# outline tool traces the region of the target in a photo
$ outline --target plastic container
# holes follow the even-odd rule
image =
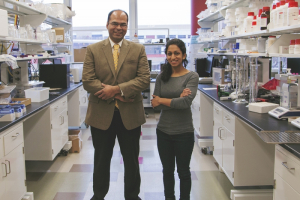
[[[288,11],[289,3],[291,2],[295,2],[295,0],[285,0],[285,6],[284,4],[283,9],[284,17],[283,26],[287,26],[287,19]]]
[[[280,6],[280,2],[277,2],[276,4],[276,8],[274,14],[274,28],[278,26],[278,13]]]
[[[295,40],[291,40],[290,42],[289,49],[289,54],[294,54],[295,42]]]
[[[259,37],[258,40],[257,45],[257,49],[259,53],[265,53],[266,51],[266,44],[265,46],[267,38]]]
[[[295,42],[294,54],[300,54],[300,39],[296,39]]]
[[[244,32],[251,32],[251,29],[252,23],[254,16],[254,12],[248,12],[248,16],[244,19]]]
[[[258,22],[254,21],[253,20],[251,28],[251,32],[256,32],[257,30],[257,23]]]
[[[49,92],[50,88],[46,87],[34,87],[36,88],[32,88],[25,90],[25,94],[26,98],[31,98],[31,102],[39,102],[49,99]]]
[[[298,2],[289,2],[289,3],[287,11],[287,25],[290,26],[298,24],[298,19],[299,13]]]
[[[276,14],[275,16],[276,12],[276,7],[275,3],[272,7],[272,11],[270,13],[270,20],[271,28],[275,28],[276,20]]]
[[[276,40],[276,36],[269,36],[266,42],[266,52],[268,49],[269,48],[273,45]]]
[[[284,8],[283,6],[285,5],[285,1],[280,1],[280,7],[278,8],[277,15],[277,27],[282,27],[284,23],[284,11],[283,7]]]
[[[261,26],[261,19],[262,9],[259,9],[259,11],[257,17],[257,26],[259,30]]]
[[[69,76],[70,80],[68,81],[70,81],[70,85],[74,85],[74,77],[71,73]]]

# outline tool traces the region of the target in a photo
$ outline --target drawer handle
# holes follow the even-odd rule
[[[228,121],[230,122],[230,117],[226,116],[224,118]]]
[[[65,102],[64,100],[63,105],[65,105],[66,101]]]
[[[282,165],[287,169],[290,171],[293,170],[295,170],[295,168],[290,168],[287,166],[287,162],[282,162]]]
[[[58,108],[58,107],[57,105],[54,109],[56,112]]]
[[[84,99],[84,103],[86,103],[86,99],[88,98],[84,97],[83,97]]]
[[[219,109],[215,108],[214,110],[215,110],[218,115],[219,113]]]
[[[11,137],[14,138],[14,139],[18,137],[20,134],[21,133],[15,133],[17,134]]]
[[[9,173],[7,171],[7,174],[9,174],[11,173],[10,161],[6,160],[5,161],[9,163]]]
[[[1,164],[4,165],[5,165],[5,176],[2,177],[7,177],[7,173],[8,175],[7,170],[7,165],[4,163]]]
[[[218,129],[218,136],[221,140],[220,135],[220,126]]]

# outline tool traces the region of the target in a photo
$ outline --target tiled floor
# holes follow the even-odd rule
[[[89,200],[93,194],[92,186],[93,160],[93,148],[89,128],[83,131],[83,147],[81,153],[73,153],[66,156],[59,156],[52,162],[40,162],[26,161],[27,181],[27,190],[34,193],[34,200]],[[140,142],[140,162],[141,180],[142,178],[140,197],[144,200],[164,200],[162,173],[162,168],[157,149],[155,131],[159,113],[155,113],[147,109],[149,116],[146,123],[142,127],[142,136]],[[194,149],[190,166],[191,170],[192,182],[191,200],[230,200],[229,196],[230,191],[233,187],[224,174],[219,172],[214,162],[214,158],[209,155],[203,155],[195,142]],[[118,144],[117,139],[111,164],[110,189],[105,199],[108,200],[123,200],[124,186],[123,180],[124,174],[123,162]],[[179,178],[175,172],[176,184],[176,196],[179,200]]]

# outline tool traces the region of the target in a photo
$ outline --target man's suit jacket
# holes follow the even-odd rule
[[[123,93],[126,99],[134,98],[134,102],[122,102],[117,100],[121,117],[125,128],[129,130],[133,129],[145,123],[145,114],[143,104],[143,99],[141,92],[149,87],[150,81],[150,75],[149,68],[144,46],[140,44],[133,43],[123,39],[118,61],[117,72],[115,70],[111,45],[109,39],[99,42],[88,46],[84,62],[82,80],[84,89],[90,93],[88,109],[85,121],[87,124],[102,130],[107,130],[111,123],[115,108],[115,102],[113,99],[105,100],[100,99],[93,94],[104,88],[101,85],[102,83],[110,85],[118,85]]]

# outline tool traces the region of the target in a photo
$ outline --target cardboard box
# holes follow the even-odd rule
[[[64,43],[65,41],[65,35],[64,28],[53,28],[51,29],[55,30],[56,36],[56,42],[59,43]]]
[[[74,62],[84,62],[85,57],[86,53],[86,48],[82,48],[80,49],[74,49]]]
[[[68,151],[71,153],[79,153],[81,151],[82,147],[82,131],[80,130],[69,130],[69,141],[72,141],[72,148]]]

